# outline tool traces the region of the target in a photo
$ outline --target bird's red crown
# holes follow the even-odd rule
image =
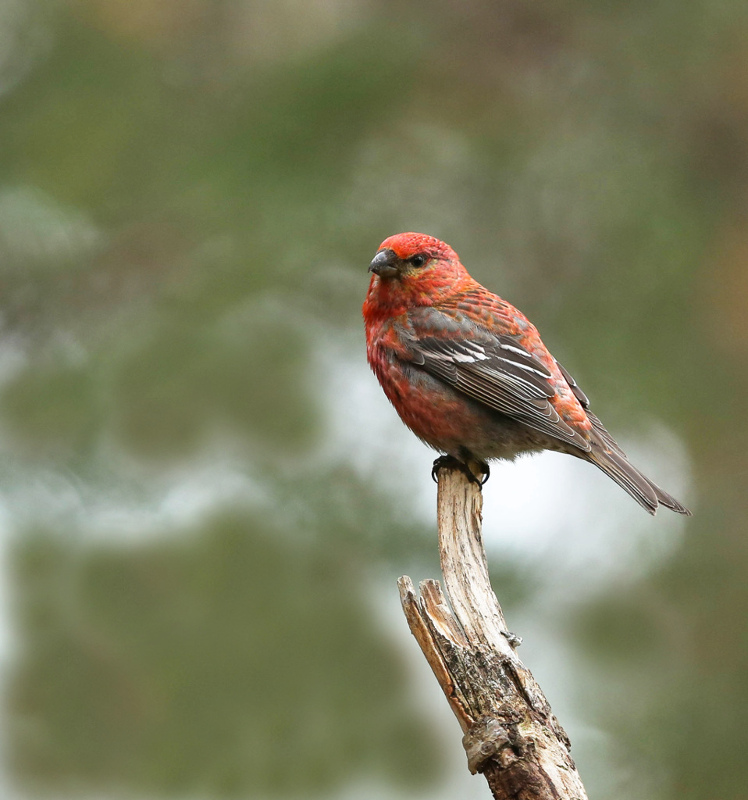
[[[427,253],[432,257],[448,260],[457,259],[458,257],[454,250],[447,244],[432,236],[426,234],[411,232],[404,232],[389,237],[381,243],[379,250],[390,249],[402,260],[406,260],[419,253]]]

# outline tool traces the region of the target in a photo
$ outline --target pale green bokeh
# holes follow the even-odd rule
[[[136,797],[332,797],[357,783],[374,785],[382,797],[437,792],[445,778],[444,746],[460,747],[457,726],[442,737],[410,685],[404,655],[382,614],[380,589],[408,570],[435,575],[435,536],[413,507],[413,483],[393,443],[379,480],[356,469],[367,454],[328,449],[334,426],[326,384],[331,343],[364,361],[360,314],[368,261],[385,235],[420,228],[450,241],[478,278],[516,303],[537,323],[556,355],[581,381],[611,429],[641,434],[657,419],[679,438],[690,459],[692,519],[665,565],[591,593],[569,584],[563,613],[542,606],[543,565],[495,563],[494,580],[516,615],[541,615],[579,660],[588,683],[565,701],[607,744],[583,746],[578,760],[592,797],[661,799],[744,798],[746,733],[741,711],[748,700],[748,552],[745,527],[746,441],[748,106],[747,14],[738,2],[525,4],[384,2],[178,2],[86,0],[67,4],[0,1],[0,274],[2,305],[0,428],[7,642],[3,732],[7,781],[21,797],[125,794]],[[223,471],[243,489],[233,493],[199,477]]]

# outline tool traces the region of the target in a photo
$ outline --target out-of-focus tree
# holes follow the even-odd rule
[[[652,419],[669,422],[690,455],[695,511],[676,554],[655,572],[579,599],[568,586],[562,635],[587,655],[579,715],[611,737],[618,759],[632,767],[625,786],[608,782],[606,764],[585,760],[580,767],[599,797],[699,798],[744,796],[746,739],[739,712],[748,699],[743,622],[748,601],[743,515],[748,451],[741,398],[746,395],[746,203],[748,178],[748,97],[743,46],[748,18],[740,3],[577,3],[562,10],[550,2],[251,2],[82,0],[63,5],[3,0],[0,52],[0,275],[2,295],[0,492],[5,500],[16,646],[10,663],[5,731],[13,780],[50,792],[125,790],[149,795],[333,793],[357,778],[413,788],[438,777],[438,742],[423,735],[423,710],[409,705],[400,659],[362,588],[433,557],[434,542],[413,509],[413,476],[387,482],[355,468],[364,455],[330,449],[329,364],[340,352],[364,354],[359,316],[367,263],[381,238],[400,229],[423,229],[451,242],[478,278],[516,303],[536,321],[553,351],[594,394],[595,405],[612,429],[643,433]],[[202,485],[200,475],[220,469],[241,483],[242,504]],[[529,609],[544,566],[539,564],[515,602]],[[397,442],[380,475],[398,473]]]

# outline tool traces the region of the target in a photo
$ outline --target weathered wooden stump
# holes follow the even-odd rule
[[[407,575],[398,579],[402,605],[411,630],[421,648],[463,730],[463,741],[471,773],[483,773],[495,798],[503,800],[588,800],[572,758],[569,739],[556,719],[540,687],[514,651],[520,640],[508,631],[499,603],[491,587],[482,539],[482,489],[457,467],[445,466],[438,471],[438,530],[440,557],[446,596],[435,579],[421,582],[419,597]]]

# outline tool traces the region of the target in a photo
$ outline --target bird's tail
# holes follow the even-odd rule
[[[586,454],[586,458],[608,475],[635,499],[643,507],[653,516],[660,505],[687,516],[691,516],[691,512],[682,504],[646,477],[628,461],[626,456],[598,421],[599,427],[593,423],[592,451]]]

